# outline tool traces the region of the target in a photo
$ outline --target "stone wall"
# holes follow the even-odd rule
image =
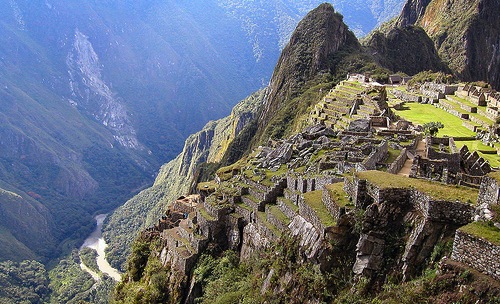
[[[377,146],[376,146],[374,151],[372,151],[368,157],[364,160],[363,159],[362,164],[366,169],[367,170],[376,169],[376,164],[381,161],[387,157],[388,149],[388,141],[384,141]]]
[[[474,212],[474,207],[466,203],[455,202],[435,200],[431,199],[427,194],[414,190],[410,194],[410,201],[417,210],[422,214],[424,218],[434,221],[441,222],[450,222],[457,225],[464,225],[471,222]]]
[[[280,209],[287,217],[291,219],[297,215],[297,213],[283,200],[287,198],[278,198],[277,203]],[[293,201],[292,202],[293,204]]]
[[[288,228],[287,223],[281,221],[281,220],[274,216],[274,215],[270,210],[269,206],[266,206],[266,213],[267,221],[273,225],[281,231],[285,231],[289,229]]]
[[[493,178],[485,175],[482,179],[478,197],[478,205],[487,204],[487,205],[498,204],[500,195],[500,186],[497,180]]]
[[[407,153],[407,149],[405,148],[402,150],[401,150],[400,154],[390,165],[387,171],[388,172],[393,174],[397,174],[403,167],[405,163],[408,158]]]
[[[343,206],[341,209],[331,196],[328,190],[325,188],[324,190],[323,188],[322,199],[323,203],[327,209],[333,217],[336,222],[339,218],[341,214],[345,212],[345,208]],[[343,209],[342,211],[340,210]]]
[[[305,220],[309,222],[320,231],[324,231],[325,227],[326,228],[319,218],[314,210],[307,204],[305,202],[303,197],[302,196],[299,200],[298,204],[299,208],[299,215],[303,217]]]
[[[391,91],[395,97],[403,101],[408,102],[416,102],[421,103],[422,101],[422,97],[414,94],[399,90],[395,89]]]
[[[493,277],[498,280],[500,280],[500,246],[491,243],[481,238],[471,235],[459,230],[456,231],[453,247],[452,259],[465,264],[477,270]]]

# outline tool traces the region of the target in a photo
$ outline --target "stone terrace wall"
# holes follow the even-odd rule
[[[407,150],[405,147],[401,152],[400,154],[389,167],[387,171],[388,172],[393,174],[397,174],[403,167],[405,163],[408,158],[407,154]]]
[[[382,143],[375,147],[375,151],[372,152],[362,163],[362,164],[367,170],[374,169],[376,168],[376,164],[381,161],[385,158],[387,157],[388,149],[388,143],[387,141],[383,141]]]
[[[422,97],[417,95],[413,94],[403,91],[394,89],[394,90],[391,91],[394,95],[397,98],[403,101],[408,102],[418,102],[418,103],[422,102]]]
[[[500,280],[500,247],[480,238],[468,234],[457,229],[455,236],[452,254],[452,259],[465,264],[477,270],[493,277],[498,280]]]
[[[336,221],[338,221],[339,217],[340,217],[341,213],[345,212],[345,207],[340,208],[330,195],[329,191],[325,188],[323,191],[322,196],[322,200],[327,209]],[[344,211],[341,211],[341,209],[344,209]]]
[[[458,225],[464,225],[471,222],[475,209],[470,205],[458,202],[443,201],[433,200],[427,195],[418,191],[414,190],[411,193],[410,200],[416,209],[419,210],[424,217],[434,221],[442,221],[451,222]]]
[[[484,176],[482,179],[478,197],[478,205],[486,204],[489,205],[493,204],[497,204],[499,200],[500,188],[499,184],[496,179],[492,178],[488,176]]]
[[[316,213],[310,206],[306,204],[303,197],[302,196],[299,200],[298,204],[299,208],[299,215],[301,215],[305,220],[309,222],[316,228],[320,231],[324,231],[325,227],[319,218]]]

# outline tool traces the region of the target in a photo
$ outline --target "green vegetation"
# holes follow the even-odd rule
[[[444,127],[444,125],[440,122],[429,122],[423,124],[424,134],[434,136],[439,132],[439,129],[443,129]]]
[[[49,291],[49,279],[44,265],[35,261],[27,260],[19,263],[8,261],[0,263],[0,303],[12,304],[17,303],[45,303],[48,301]]]
[[[326,227],[333,226],[337,223],[326,207],[323,203],[322,198],[323,190],[317,190],[315,191],[308,192],[304,194],[304,202],[313,209],[322,222]]]
[[[440,121],[444,126],[437,134],[438,136],[463,137],[474,137],[476,133],[462,126],[462,120],[459,118],[441,109],[435,107],[429,104],[411,103],[406,103],[404,110],[394,110],[395,114],[413,123],[422,125],[430,122],[435,121],[436,117],[439,117]]]
[[[348,197],[343,188],[344,184],[343,182],[338,182],[340,183],[330,184],[332,185],[327,185],[326,188],[330,196],[337,205],[337,206],[341,207],[345,207],[347,205],[351,204],[351,203]]]
[[[500,246],[500,229],[494,226],[492,222],[473,222],[469,224],[460,228],[460,230],[464,232],[475,236],[480,237],[496,245]]]
[[[442,72],[424,71],[413,76],[411,80],[409,81],[408,86],[414,86],[428,82],[444,83],[447,84],[451,83],[454,79],[453,75],[446,74]]]
[[[360,280],[354,288],[343,290],[335,300],[331,303],[335,304],[366,303],[389,304],[441,303],[487,303],[496,304],[500,303],[500,291],[496,282],[478,273],[454,264],[455,263],[446,261],[441,269],[429,269],[420,276],[410,281],[402,283],[395,282],[392,277],[382,285],[380,289],[376,294],[372,294],[367,291],[367,287],[370,282],[366,279]]]
[[[175,303],[179,301],[177,291],[172,291],[170,286],[174,286],[178,283],[175,278],[169,279],[171,273],[169,267],[164,267],[159,260],[155,253],[162,249],[159,239],[145,239],[138,237],[133,244],[132,253],[127,260],[128,270],[121,282],[117,284],[110,303],[132,303],[136,304],[145,303]]]
[[[94,285],[95,281],[88,273],[81,270],[79,256],[77,250],[74,250],[66,259],[62,259],[56,267],[49,272],[50,282],[49,286],[52,291],[51,296],[51,303],[67,303],[71,302],[76,303],[87,299],[89,293]]]
[[[91,248],[87,247],[85,247],[79,251],[81,262],[91,270],[97,273],[100,273],[99,266],[98,268],[97,261],[97,255],[98,257],[97,251]]]
[[[202,286],[202,297],[197,299],[195,303],[215,303],[219,304],[242,303],[306,303],[310,300],[323,301],[331,300],[334,291],[344,286],[345,280],[336,280],[329,274],[322,273],[317,266],[308,262],[302,263],[296,263],[300,258],[297,242],[289,237],[284,237],[281,241],[270,248],[260,251],[244,261],[239,261],[237,253],[228,250],[218,257],[205,254],[200,258],[194,271],[197,280]],[[267,288],[261,288],[266,281]]]
[[[454,201],[458,200],[465,203],[475,204],[478,196],[478,190],[461,186],[453,186],[425,180],[408,178],[403,176],[395,175],[379,171],[365,171],[363,172],[357,172],[356,175],[358,178],[367,180],[382,188],[414,188],[426,194],[435,199],[441,200]]]

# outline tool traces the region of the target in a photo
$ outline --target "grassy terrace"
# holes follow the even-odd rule
[[[476,203],[478,195],[478,190],[461,186],[451,186],[435,182],[425,181],[427,180],[415,179],[409,178],[379,171],[366,171],[364,172],[357,172],[356,176],[361,179],[367,180],[381,188],[414,188],[428,195],[437,200],[454,201],[458,200],[462,202]]]
[[[275,205],[269,205],[269,210],[272,215],[281,222],[287,225],[290,223],[290,219]]]
[[[349,198],[347,196],[343,188],[344,184],[343,182],[333,184],[325,186],[330,195],[338,206],[341,207],[345,207],[345,206],[350,204]]]
[[[500,229],[496,228],[495,226],[491,225],[486,222],[474,222],[460,228],[460,230],[471,235],[477,236],[482,238],[496,245],[500,246]]]
[[[405,103],[405,110],[393,110],[397,115],[416,124],[422,124],[433,121],[439,121],[444,124],[444,128],[439,130],[438,136],[463,137],[470,137],[475,136],[474,132],[462,126],[462,119],[459,118],[441,109],[428,104],[410,103]]]
[[[281,231],[276,227],[272,224],[268,222],[266,217],[267,217],[265,212],[258,211],[257,214],[258,219],[269,229],[275,233],[276,235],[281,236]]]
[[[304,196],[305,203],[311,207],[316,213],[323,224],[327,227],[336,225],[336,223],[333,217],[326,208],[322,201],[322,190],[318,190],[305,193]]]
[[[295,212],[298,213],[299,211],[299,207],[292,202],[291,200],[284,197],[279,198],[289,207]]]
[[[216,218],[212,216],[207,212],[205,208],[200,208],[198,209],[199,211],[201,216],[206,219],[210,221],[215,221],[216,219]]]

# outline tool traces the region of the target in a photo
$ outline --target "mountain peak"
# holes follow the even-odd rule
[[[261,126],[265,126],[279,109],[298,94],[305,83],[324,73],[328,73],[333,67],[330,58],[342,48],[347,46],[359,49],[359,44],[355,36],[344,23],[342,15],[336,13],[332,5],[327,3],[323,3],[311,12],[300,22],[292,35],[288,44],[284,49],[280,57],[271,79],[269,96],[260,121]]]

